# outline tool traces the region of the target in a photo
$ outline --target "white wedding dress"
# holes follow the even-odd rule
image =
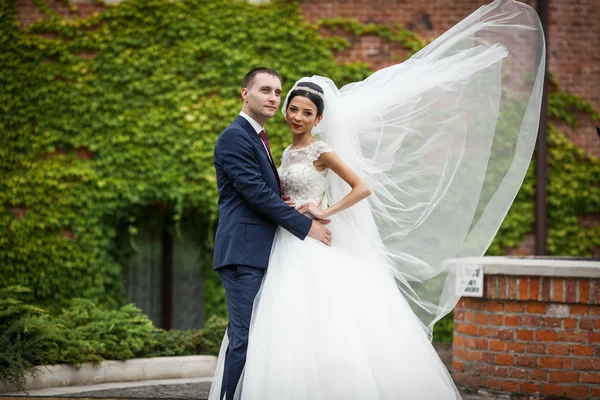
[[[430,343],[421,323],[414,314],[396,285],[393,276],[372,260],[356,258],[342,246],[343,234],[336,228],[336,216],[332,216],[330,227],[333,239],[331,248],[311,238],[300,240],[284,229],[277,230],[267,273],[255,304],[250,334],[246,368],[239,387],[242,400],[270,400],[296,399],[329,400],[424,399],[439,400],[460,398],[447,370]],[[280,172],[284,192],[299,206],[305,202],[321,203],[330,172],[326,169],[319,173],[312,164],[324,152],[332,151],[326,143],[318,140],[305,148],[284,150]]]
[[[332,244],[330,248],[308,237],[303,242],[280,227],[276,234],[267,271],[256,301],[251,323],[246,367],[235,394],[238,400],[398,400],[437,400],[461,398],[449,375],[430,343],[433,325],[456,305],[475,266],[463,260],[480,257],[486,252],[518,192],[530,164],[538,129],[546,60],[543,30],[536,12],[528,5],[516,0],[497,0],[479,9],[404,62],[375,72],[363,81],[338,88],[330,79],[317,76],[298,80],[317,83],[324,90],[325,116],[313,133],[321,139],[302,149],[285,149],[280,170],[284,193],[299,205],[307,201],[317,204],[338,203],[349,191],[348,185],[334,173],[314,169],[313,162],[324,152],[333,150],[372,188],[372,196],[331,217]],[[221,387],[224,355],[228,345],[225,334],[209,399],[218,400]]]

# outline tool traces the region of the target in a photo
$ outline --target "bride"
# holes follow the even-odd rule
[[[245,369],[234,397],[245,400],[316,399],[328,400],[346,399],[458,399],[459,393],[430,342],[433,324],[454,308],[466,285],[460,276],[469,277],[475,267],[460,262],[461,257],[483,256],[515,198],[530,163],[538,128],[545,60],[543,33],[535,11],[519,1],[498,0],[473,13],[407,61],[376,72],[366,80],[337,89],[331,79],[315,76],[297,81],[281,108],[292,134],[292,144],[283,152],[280,174],[284,191],[302,212],[319,219],[330,219],[333,238],[330,247],[312,239],[300,240],[282,228],[277,229],[266,274],[254,304]],[[225,335],[209,398],[218,400],[227,339]]]

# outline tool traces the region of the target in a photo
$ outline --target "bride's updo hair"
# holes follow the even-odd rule
[[[291,92],[288,99],[286,106],[287,107],[294,97],[298,96],[302,96],[307,98],[315,104],[317,108],[317,117],[322,116],[324,109],[324,105],[323,96],[324,92],[322,88],[318,85],[314,83],[310,82],[298,82]]]

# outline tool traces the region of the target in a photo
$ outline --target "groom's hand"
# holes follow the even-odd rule
[[[308,234],[308,236],[321,242],[328,246],[331,246],[331,231],[327,228],[319,221],[313,219],[311,228]]]
[[[288,206],[295,207],[295,203],[294,202],[290,200],[290,196],[286,195],[282,195],[282,198]]]

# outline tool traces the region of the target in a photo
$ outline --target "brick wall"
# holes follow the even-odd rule
[[[600,111],[600,38],[600,6],[597,0],[548,0],[550,4],[549,55],[549,68],[563,89],[570,91],[590,101],[596,109]],[[305,18],[314,22],[324,18],[344,17],[357,19],[364,23],[373,22],[392,26],[396,24],[415,31],[428,39],[438,36],[482,5],[489,4],[489,0],[456,0],[452,1],[440,0],[427,1],[415,0],[302,0],[301,4]],[[373,68],[378,69],[394,63],[396,58],[406,53],[399,46],[378,38],[350,37],[353,44],[351,49],[341,52],[336,56],[343,62],[360,60],[368,62]],[[600,126],[600,122],[585,118],[579,128],[568,128],[563,130],[572,142],[590,154],[600,157],[600,139],[596,132],[595,126]],[[525,1],[532,6],[536,8],[536,1]]]
[[[600,398],[600,279],[489,275],[485,277],[483,298],[462,298],[454,311],[455,320],[453,358],[453,377],[459,387],[482,388],[497,392],[529,394],[534,398],[556,398],[583,399]]]
[[[97,3],[93,0],[73,2],[76,3],[77,9],[76,13],[71,13],[69,8],[62,0],[46,0],[47,4],[55,11],[66,18],[84,18],[93,15],[94,13],[103,11],[105,7]],[[19,21],[21,25],[25,27],[38,20],[47,18],[35,4],[32,0],[16,0]]]

